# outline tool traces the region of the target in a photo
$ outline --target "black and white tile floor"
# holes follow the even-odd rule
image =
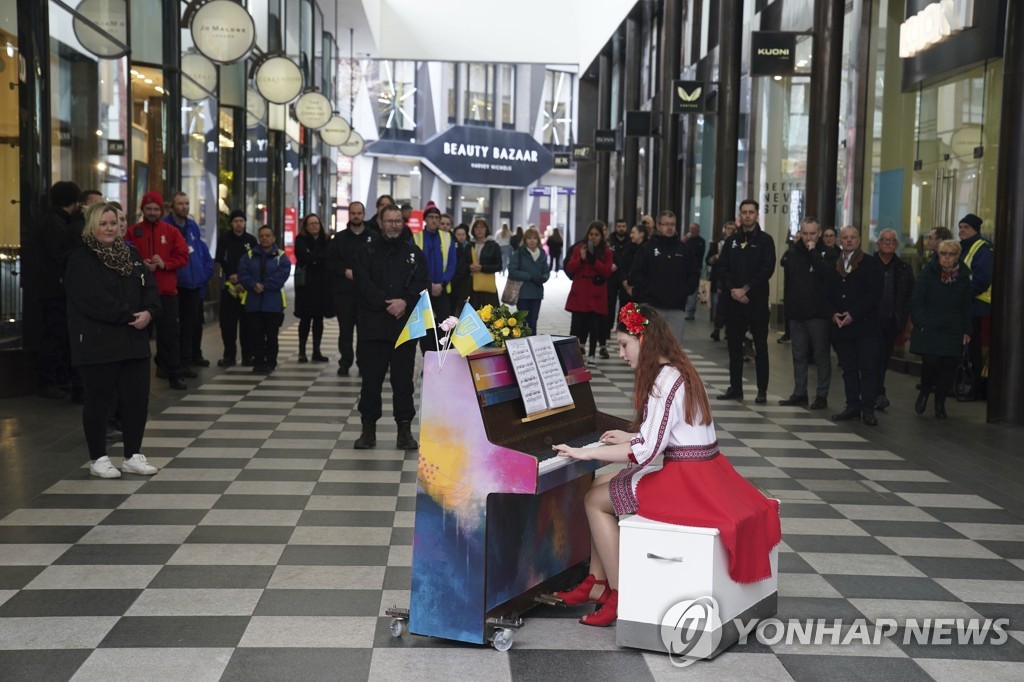
[[[686,669],[674,668],[665,656],[616,648],[613,631],[578,626],[579,609],[537,608],[508,653],[411,636],[393,640],[383,609],[408,602],[417,454],[389,449],[395,433],[387,394],[377,450],[356,452],[358,377],[336,378],[333,366],[296,363],[296,325],[282,332],[282,364],[269,378],[239,370],[205,370],[196,387],[179,397],[156,387],[144,451],[162,470],[152,479],[130,476],[108,482],[90,478],[86,466],[64,466],[41,494],[27,498],[0,487],[0,680],[331,680],[392,679],[585,680],[695,679],[838,680],[1018,680],[1024,678],[1024,472],[1012,449],[1021,431],[986,426],[976,405],[961,407],[945,425],[917,418],[897,400],[875,431],[857,424],[836,425],[820,413],[774,405],[789,392],[788,347],[772,348],[774,375],[769,406],[719,401],[714,407],[722,448],[741,473],[782,502],[784,539],[780,554],[779,617],[806,619],[1009,618],[1009,640],[998,646],[916,645],[894,635],[875,645],[748,644]],[[39,469],[87,459],[74,413],[32,401],[2,401],[3,464],[28,487],[38,484]],[[630,417],[631,373],[616,359],[600,361],[592,385],[599,409]],[[693,325],[691,356],[715,393],[728,383],[723,345],[707,342],[707,324]],[[569,316],[561,310],[568,284],[564,279],[551,283],[542,316],[542,332],[567,332]],[[912,394],[913,377],[892,376],[890,395]],[[840,407],[841,381],[837,373],[831,398]],[[337,328],[329,324],[325,348],[333,348]],[[49,418],[58,434],[24,433],[46,428]],[[53,451],[33,449],[33,442],[47,442]]]

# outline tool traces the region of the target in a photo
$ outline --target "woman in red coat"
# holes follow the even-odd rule
[[[566,305],[566,310],[572,313],[570,333],[578,338],[581,345],[585,345],[589,336],[588,365],[596,365],[595,351],[600,338],[600,331],[606,324],[605,319],[608,313],[607,290],[607,280],[613,270],[613,255],[611,249],[607,247],[604,236],[605,224],[600,221],[594,221],[589,226],[585,240],[573,246],[565,269],[573,281]]]

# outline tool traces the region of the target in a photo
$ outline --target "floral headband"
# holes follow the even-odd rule
[[[649,321],[638,309],[635,303],[631,302],[621,308],[619,314],[619,320],[624,326],[629,334],[637,337],[642,336]]]

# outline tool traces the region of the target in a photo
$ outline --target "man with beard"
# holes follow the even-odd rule
[[[361,202],[353,201],[349,207],[349,220],[347,228],[334,235],[327,249],[328,268],[331,278],[334,303],[339,323],[338,349],[340,354],[337,372],[337,376],[348,376],[353,362],[359,363],[353,351],[353,335],[357,322],[358,295],[354,278],[355,259],[363,248],[379,239],[379,235],[368,228],[364,220],[365,208]]]
[[[243,290],[238,281],[238,263],[250,251],[258,247],[258,242],[255,236],[246,231],[246,219],[244,211],[236,210],[229,215],[230,229],[223,232],[218,240],[215,261],[220,265],[224,284],[220,295],[219,321],[224,349],[223,358],[217,362],[218,367],[229,368],[236,364],[238,345],[235,341],[240,341],[242,366],[252,366],[254,353],[243,304],[241,298]]]
[[[627,257],[627,251],[631,251],[633,247],[629,234],[629,227],[625,219],[620,218],[615,221],[613,232],[608,236],[607,243],[613,254],[613,270],[607,286],[608,296],[608,326],[602,330],[600,356],[604,359],[609,359],[606,343],[617,321],[617,314],[618,306],[628,302],[628,295],[622,285],[629,273],[628,268],[624,268]]]
[[[202,355],[203,309],[203,293],[213,273],[213,262],[207,244],[203,241],[200,226],[189,216],[190,204],[188,195],[180,190],[172,196],[170,213],[164,217],[163,221],[177,228],[187,243],[188,263],[177,272],[180,325],[180,352],[183,376],[194,375],[191,367],[207,367],[211,363]]]
[[[886,392],[885,377],[894,349],[895,340],[905,328],[909,317],[911,298],[914,282],[914,276],[910,264],[902,260],[896,252],[899,247],[899,237],[893,229],[884,229],[879,234],[876,244],[877,249],[875,256],[882,265],[883,278],[882,295],[879,306],[879,318],[881,337],[881,346],[878,368],[878,387],[875,405],[875,409],[879,411],[886,409],[891,404]]]
[[[698,289],[700,270],[699,262],[694,259],[693,251],[678,238],[676,214],[666,210],[658,214],[657,231],[638,251],[629,275],[629,282],[634,288],[632,300],[649,304],[662,314],[678,340],[682,343],[686,301],[689,295]]]
[[[758,224],[759,204],[750,198],[740,202],[740,229],[725,241],[718,262],[722,293],[729,296],[726,327],[730,363],[730,386],[724,394],[717,396],[721,400],[743,400],[742,378],[744,362],[743,342],[748,329],[753,337],[757,388],[756,404],[767,403],[766,393],[769,379],[769,361],[767,353],[767,339],[770,315],[769,302],[769,281],[775,270],[776,256],[774,241]]]
[[[402,237],[403,222],[400,209],[393,205],[384,208],[379,214],[383,231],[382,238],[365,246],[355,257],[354,279],[358,293],[359,319],[358,352],[362,382],[358,407],[362,424],[361,434],[354,444],[355,449],[368,449],[376,446],[376,423],[382,415],[381,394],[384,380],[390,368],[390,381],[393,393],[393,413],[398,426],[396,448],[403,450],[413,450],[419,447],[411,432],[411,422],[415,415],[413,378],[415,362],[416,343],[409,341],[395,348],[395,344],[419,298],[422,291],[430,286],[427,264],[422,252]]]

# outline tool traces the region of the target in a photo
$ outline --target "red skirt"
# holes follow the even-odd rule
[[[716,528],[729,555],[729,575],[736,583],[752,583],[771,577],[770,552],[782,540],[778,502],[767,498],[734,470],[724,455],[719,454],[715,443],[712,455],[706,446],[699,448],[675,448],[667,450],[663,468],[633,467],[620,471],[608,484],[614,512],[619,516],[636,513],[645,518],[675,525]]]

